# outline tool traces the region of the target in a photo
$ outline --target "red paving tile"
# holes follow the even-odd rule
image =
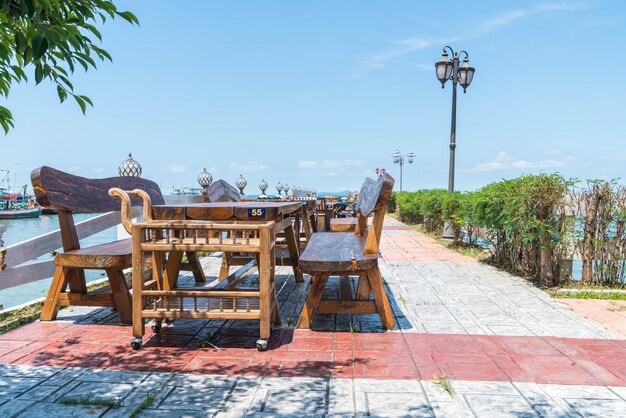
[[[142,351],[133,351],[129,346],[132,328],[125,326],[81,325],[36,322],[0,336],[0,363],[15,364],[70,366],[119,370],[163,371],[260,376],[292,376],[395,379],[430,379],[443,374],[456,379],[490,381],[505,380],[542,383],[626,386],[626,363],[619,360],[626,358],[626,342],[619,340],[441,334],[426,334],[391,332],[383,333],[336,333],[305,330],[277,330],[271,337],[268,351],[258,352],[255,348],[256,335],[251,331],[218,333],[209,341],[217,347],[206,344],[206,333],[183,324],[184,331],[176,330],[176,325],[165,327],[158,335],[147,330]]]
[[[434,359],[441,369],[441,373],[449,377],[459,380],[509,381],[510,380],[508,375],[497,365],[491,357],[485,354],[473,353],[469,355],[456,353],[433,353]]]

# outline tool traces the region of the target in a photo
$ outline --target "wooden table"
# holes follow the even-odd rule
[[[173,205],[152,205],[152,215],[155,220],[192,220],[215,221],[231,221],[239,223],[252,223],[261,221],[265,222],[274,221],[274,234],[284,232],[289,255],[288,260],[282,259],[281,265],[289,265],[293,268],[294,276],[297,282],[303,282],[304,278],[299,267],[299,246],[294,225],[294,215],[301,213],[304,203],[297,201],[260,201],[202,203]],[[230,265],[247,265],[250,258],[235,258],[229,253],[225,253],[220,274],[220,280],[228,276]]]

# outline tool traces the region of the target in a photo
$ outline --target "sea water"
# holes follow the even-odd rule
[[[0,219],[1,240],[5,242],[2,246],[7,247],[59,229],[58,216],[42,214],[39,218],[5,219]],[[25,303],[45,296],[52,278],[42,280],[33,282],[0,291],[0,303],[5,309]],[[85,247],[113,241],[117,239],[117,228],[113,227],[81,240],[81,245]],[[86,270],[87,281],[92,281],[105,277],[104,272],[97,270]],[[98,214],[73,214],[76,223],[97,215]],[[33,261],[40,261],[52,259],[53,255],[49,254],[40,257]]]

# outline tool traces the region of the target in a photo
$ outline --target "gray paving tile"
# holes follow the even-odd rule
[[[365,393],[367,405],[367,411],[369,415],[383,417],[401,417],[405,416],[434,417],[435,414],[426,396],[413,393],[392,393],[388,392],[382,393],[377,393]]]
[[[585,417],[612,418],[622,418],[626,416],[626,404],[622,400],[602,399],[580,399],[582,398],[570,399],[565,398],[566,402],[571,406],[574,411]]]
[[[35,401],[31,400],[11,400],[7,402],[0,405],[0,418],[7,418],[15,416],[29,407],[34,404]]]
[[[498,395],[488,393],[486,394],[473,394],[463,395],[471,408],[478,417],[537,417],[538,415],[528,403],[521,395],[513,396]]]
[[[77,405],[70,406],[52,403],[37,403],[26,410],[19,415],[20,418],[40,418],[45,416],[46,418],[85,417],[97,417],[105,413],[108,408],[104,407]]]

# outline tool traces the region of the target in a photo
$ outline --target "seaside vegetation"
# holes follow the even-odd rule
[[[434,189],[395,193],[390,202],[389,212],[395,212],[401,221],[411,224],[420,224],[425,232],[440,235],[447,220],[451,221],[455,231],[453,246],[463,249],[481,247],[489,252],[488,262],[513,273],[535,279],[540,286],[550,287],[573,283],[570,270],[564,261],[582,257],[583,268],[580,286],[624,287],[626,272],[626,188],[613,181],[590,180],[583,182],[566,179],[557,174],[538,174],[495,182],[475,191],[450,193],[442,189]]]
[[[110,54],[94,42],[102,42],[102,35],[97,27],[105,23],[107,19],[121,18],[132,24],[140,23],[134,14],[128,11],[119,11],[112,0],[5,0],[0,2],[0,96],[8,97],[12,84],[28,80],[27,71],[33,71],[35,83],[39,84],[46,79],[56,85],[57,94],[62,104],[68,97],[73,98],[85,114],[87,105],[93,106],[91,99],[84,95],[76,94],[70,78],[76,68],[82,68],[86,71],[90,68],[96,69],[96,60],[111,60]],[[0,106],[0,125],[6,134],[14,124],[13,116],[8,108]]]

